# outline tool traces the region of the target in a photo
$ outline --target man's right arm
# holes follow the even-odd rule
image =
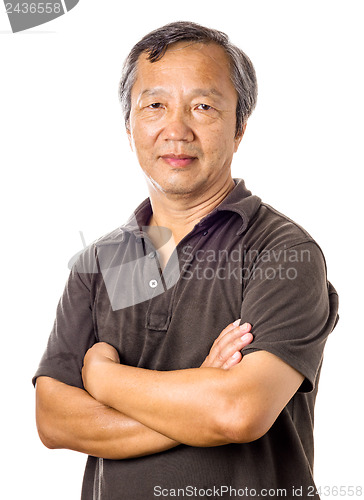
[[[37,378],[36,389],[36,415],[38,432],[43,444],[49,448],[65,448],[108,459],[119,459],[132,458],[164,451],[178,445],[179,443],[153,430],[117,411],[100,403],[82,389],[65,384],[55,379],[43,376]],[[201,367],[212,367],[228,369],[241,361],[241,355],[240,350],[252,341],[252,335],[246,337],[242,341],[241,336],[250,331],[250,324],[245,328],[239,327],[234,323],[225,328],[214,343],[209,354]]]
[[[65,448],[85,453],[89,455],[112,459],[121,459],[135,457],[166,450],[177,445],[178,443],[152,430],[111,408],[103,405],[89,395],[85,390],[70,386],[52,378],[42,376],[37,379],[36,390],[36,416],[38,432],[43,443],[49,448]]]

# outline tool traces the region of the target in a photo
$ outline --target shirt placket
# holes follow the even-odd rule
[[[158,281],[156,286],[164,286],[163,293],[156,294],[150,302],[146,317],[146,327],[148,330],[161,331],[167,331],[172,317],[173,307],[184,273],[186,273],[194,258],[195,249],[200,245],[201,239],[208,235],[208,230],[205,228],[201,228],[197,225],[194,231],[180,242],[177,246],[169,260],[163,272],[158,263],[159,277],[159,282],[157,278],[150,278]],[[188,244],[192,250],[186,255],[183,254],[183,246]],[[157,253],[154,249],[155,255],[157,259]]]

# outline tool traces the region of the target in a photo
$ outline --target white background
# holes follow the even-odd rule
[[[82,248],[81,230],[87,243],[120,225],[147,193],[135,157],[129,152],[117,92],[122,63],[132,45],[149,31],[173,20],[192,20],[223,31],[250,56],[256,68],[259,85],[258,107],[251,118],[241,147],[234,161],[233,176],[242,177],[255,194],[305,227],[320,244],[327,258],[329,279],[340,293],[340,322],[328,341],[316,410],[316,446],[315,475],[317,486],[363,486],[363,389],[362,264],[362,246],[363,92],[363,3],[359,1],[263,1],[227,0],[220,2],[201,0],[133,2],[82,0],[72,11],[56,20],[23,33],[12,34],[4,9],[0,5],[0,85],[2,308],[1,378],[2,382],[1,443],[3,466],[2,490],[8,499],[71,500],[79,499],[85,456],[64,450],[49,451],[38,440],[34,419],[34,390],[30,381],[42,354],[53,322],[56,306],[68,274],[67,261]]]

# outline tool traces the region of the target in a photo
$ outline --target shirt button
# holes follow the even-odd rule
[[[209,233],[208,232],[207,230],[203,232],[204,237],[205,236]]]
[[[152,288],[156,288],[158,284],[157,280],[153,279],[152,278],[149,282],[149,286]]]
[[[151,251],[148,255],[149,258],[152,259],[156,256],[156,252],[155,251]]]

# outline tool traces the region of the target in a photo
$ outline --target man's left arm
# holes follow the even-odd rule
[[[102,403],[114,408],[158,432],[178,441],[193,446],[214,446],[234,442],[249,442],[259,438],[268,431],[284,407],[298,389],[304,378],[299,372],[273,354],[263,351],[254,352],[245,357],[239,364],[228,370],[217,368],[201,368],[170,371],[156,371],[122,365],[112,360],[108,353],[108,349],[114,349],[106,344],[96,344],[86,353],[83,374],[85,387],[92,396]]]

